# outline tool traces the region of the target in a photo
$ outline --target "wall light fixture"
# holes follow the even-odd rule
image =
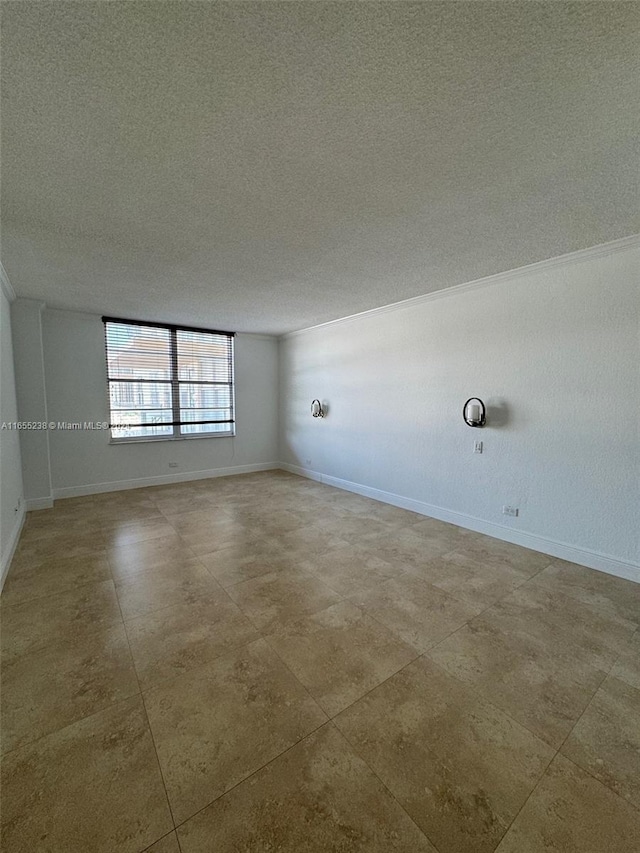
[[[478,398],[472,397],[465,402],[463,409],[463,418],[466,424],[471,427],[484,427],[486,423],[486,409],[483,401]]]

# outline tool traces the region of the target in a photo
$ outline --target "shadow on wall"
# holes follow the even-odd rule
[[[502,398],[491,399],[486,402],[486,415],[487,427],[494,428],[503,428],[508,426],[511,420],[510,410],[506,402]]]

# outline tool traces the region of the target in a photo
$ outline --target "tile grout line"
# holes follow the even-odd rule
[[[216,802],[225,797],[237,788],[252,778],[257,774],[308,739],[326,726],[330,725],[332,721],[327,719],[279,753],[251,772],[205,805],[179,823],[174,828],[178,837],[177,830]]]
[[[116,585],[115,575],[114,575],[110,560],[106,556],[105,559],[109,568],[111,573],[117,600],[120,611],[122,621],[124,629],[125,629],[125,634],[129,648],[132,662],[133,666],[134,673],[138,682],[140,695],[141,695],[143,691],[141,690],[138,676],[137,669],[135,666],[135,662],[132,655],[130,643],[127,630],[126,631],[126,626],[127,622],[130,622],[134,620],[125,620],[123,616],[119,598],[118,593],[118,588]],[[475,614],[463,624],[465,625],[460,626],[444,638],[441,639],[437,641],[427,650],[423,652],[416,650],[417,653],[415,657],[409,663],[413,662],[414,661],[418,658],[425,655],[433,648],[441,642],[442,642],[450,636],[451,636],[459,630],[461,630],[468,622],[480,615],[496,603],[497,602],[494,602],[486,607],[484,611],[479,612],[481,613]],[[266,639],[266,635],[263,634],[263,630],[259,628],[255,624],[254,622],[246,612],[237,604],[231,598],[231,596],[228,596],[231,601],[241,610],[243,614],[251,623],[261,636],[265,639]],[[388,631],[392,634],[394,633],[383,623],[370,613],[364,609],[359,607],[360,610],[367,613],[368,616],[373,619],[387,631]],[[312,613],[307,614],[303,614],[300,618],[309,618],[317,613],[321,612],[326,609],[330,607],[336,605],[329,605],[326,607],[321,609],[321,610],[312,612]],[[367,695],[373,690],[377,687],[373,687],[362,696],[357,699],[352,703],[351,702],[349,706],[346,707],[349,707],[361,698],[362,698]],[[512,721],[522,726],[523,725],[523,724],[516,720],[512,717],[505,711],[502,711],[502,709],[498,709],[500,710],[512,719]],[[112,703],[108,706],[104,706],[106,707],[86,716],[90,717],[97,713],[100,713],[100,710],[104,710],[112,705],[118,703]],[[285,661],[280,658],[280,656],[270,643],[268,643],[269,647],[273,649],[273,650],[287,667],[289,670],[289,668]],[[167,608],[172,606],[176,606],[175,604],[173,605],[169,605],[168,604],[166,608],[159,608],[159,609],[155,611],[151,611],[150,613],[156,613],[161,611],[159,610],[167,609]],[[349,601],[349,598],[342,596],[340,593],[336,592],[337,595],[339,595],[342,601]],[[378,685],[375,686],[379,686],[394,675],[401,670],[397,670],[396,672],[391,675],[386,679]],[[222,587],[221,586],[215,577],[214,576],[214,581],[220,586],[221,590],[226,592],[226,589]],[[484,698],[481,693],[475,690],[476,689],[472,687],[469,689],[472,689],[478,695]],[[435,586],[426,581],[424,579],[420,579],[428,586]],[[318,706],[320,707],[324,713],[327,713],[328,719],[332,719],[324,709],[322,706]],[[147,615],[151,615],[149,614],[143,614],[139,617],[134,617],[134,619],[137,618],[142,618]],[[233,648],[240,648],[247,644],[248,643],[243,643],[239,646]],[[199,558],[196,554],[192,559],[199,560]],[[296,678],[298,682],[302,684],[294,673],[292,672],[292,673]],[[469,688],[470,686],[463,683],[465,682],[459,682],[463,684],[464,684],[465,687]],[[184,544],[187,550],[191,550],[188,547],[185,542]],[[141,573],[139,572],[134,572],[133,575],[137,575]],[[316,704],[318,704],[314,697],[311,697]],[[503,598],[511,594],[512,590],[511,592],[507,593]],[[530,733],[537,737],[539,736],[533,732]],[[29,743],[33,743],[40,739],[41,738],[37,738],[36,740]],[[448,595],[449,593],[446,592],[441,590],[444,594]],[[204,565],[205,570],[209,572],[209,570]],[[382,585],[388,581],[381,581]],[[314,576],[310,572],[306,572],[306,573],[312,575],[310,576]],[[84,719],[87,717],[81,717],[77,719]],[[197,600],[202,600],[200,599],[207,596],[203,596]],[[142,541],[151,541],[149,540],[139,540]],[[527,728],[528,731],[531,731],[525,726],[522,727]],[[400,641],[405,642],[400,638],[399,637]],[[393,578],[391,578],[387,580],[393,580]],[[403,670],[404,666],[400,668]],[[60,728],[64,728],[67,726],[64,726]],[[411,646],[411,643],[407,645]],[[58,732],[58,729],[54,730]],[[43,737],[47,735],[44,735],[40,737]],[[49,733],[47,734],[53,734],[51,733],[53,732]],[[303,570],[301,571],[305,571],[307,570]],[[151,686],[155,686],[157,685],[153,685]],[[132,696],[134,695],[136,694],[132,694]],[[126,698],[130,698],[132,697],[128,697]],[[329,585],[324,584],[327,586]],[[331,589],[333,588],[328,587]],[[72,723],[68,724],[71,725]],[[432,660],[431,657],[430,660]],[[135,544],[137,543],[132,543]],[[253,579],[248,579],[251,580]],[[46,596],[49,597],[51,596]],[[338,603],[337,601],[336,604]],[[357,606],[359,605],[354,605]],[[298,620],[293,620],[296,621]],[[455,679],[458,680],[460,679]],[[306,691],[306,686],[305,689]],[[117,700],[120,701],[122,700]]]
[[[175,831],[175,820],[168,793],[167,787],[159,757],[157,747],[150,722],[146,705],[137,670],[125,621],[123,617],[120,603],[116,587],[116,597],[121,614],[123,628],[127,642],[133,670],[138,686],[139,694],[147,726],[154,752],[157,768],[163,787],[166,802],[171,820]],[[110,569],[112,564],[108,561]],[[115,587],[115,577],[114,579],[114,589]]]
[[[455,674],[446,669],[437,661],[431,657],[430,652],[434,650],[441,642],[438,642],[424,653],[420,656],[426,658],[441,671],[461,685],[480,699],[488,703],[495,709],[508,718],[515,724],[524,730],[551,749],[557,748],[541,737],[541,735],[533,731],[530,727],[513,716],[512,713],[502,708],[489,698],[474,684],[470,684],[464,681]],[[467,626],[463,625],[450,634],[447,639]],[[602,683],[607,676],[605,675],[593,694],[599,690]],[[592,696],[588,704],[593,700]]]
[[[1,755],[2,761],[8,756],[21,749],[33,746],[45,738],[52,736],[83,721],[87,720],[141,695],[141,693],[133,693],[128,696],[119,699],[84,716],[82,716],[60,727],[49,732],[44,733],[33,740],[16,746]]]
[[[614,663],[612,663],[610,668],[608,672],[604,675],[602,680],[594,692],[592,696],[587,704],[579,716],[574,723],[574,724],[561,743],[557,748],[554,753],[551,759],[545,768],[543,772],[528,795],[520,808],[515,815],[513,819],[505,830],[494,850],[497,849],[509,832],[520,814],[524,809],[529,801],[540,785],[547,774],[549,768],[559,755],[566,759],[567,757],[560,751],[570,736],[577,725],[579,721],[587,710],[595,698],[596,694],[600,691],[602,685],[615,665],[622,652],[620,652]],[[606,785],[599,780],[595,779],[601,784],[605,787],[610,790]],[[539,736],[532,732],[530,733],[542,740]],[[575,766],[579,766],[572,761],[571,763]],[[588,773],[593,779],[597,778],[592,776],[592,774]],[[617,795],[615,796],[620,796],[614,791],[612,792]],[[530,731],[528,727],[523,727]],[[509,714],[506,715],[513,719]],[[480,692],[478,695],[483,696]],[[515,723],[519,721],[514,720]],[[519,725],[523,725],[520,722]],[[545,743],[547,741],[542,741]],[[553,749],[555,747],[550,747]]]
[[[493,704],[490,700],[487,699],[472,686],[466,684],[443,668],[435,661],[430,657],[429,652],[454,634],[458,631],[463,629],[470,622],[474,619],[483,615],[488,610],[499,602],[513,594],[516,589],[519,589],[528,584],[532,581],[548,567],[548,566],[536,572],[528,578],[524,580],[504,595],[489,604],[482,610],[472,616],[462,625],[452,631],[444,637],[439,639],[431,645],[429,647],[425,652],[417,652],[416,657],[401,667],[377,685],[371,688],[371,689],[348,705],[347,708],[343,709],[333,716],[329,716],[327,712],[319,704],[296,675],[290,668],[287,663],[283,660],[275,648],[271,644],[269,641],[269,635],[263,633],[262,629],[257,628],[254,623],[248,615],[231,597],[228,593],[226,588],[222,586],[215,576],[210,571],[201,561],[200,558],[203,555],[198,555],[194,553],[194,557],[204,568],[212,577],[214,581],[221,590],[227,593],[227,596],[243,614],[251,624],[255,627],[260,637],[266,642],[268,646],[274,653],[285,667],[289,671],[293,677],[309,695],[311,699],[322,711],[328,718],[327,720],[286,749],[257,769],[247,776],[245,779],[241,780],[235,785],[227,791],[212,800],[212,803],[234,790],[237,786],[242,784],[254,775],[262,770],[270,764],[279,759],[283,755],[304,741],[325,726],[331,725],[350,743],[346,737],[337,726],[335,722],[336,717],[344,711],[351,707],[386,682],[397,675],[405,668],[414,664],[416,660],[423,657],[428,659],[434,665],[446,673],[448,677],[452,677],[456,681],[462,685],[467,690],[469,690],[482,698],[486,702],[494,707],[508,718],[511,719],[514,724],[528,731],[539,740],[546,744],[541,738],[521,723],[513,718],[509,714]],[[142,699],[145,712],[145,716],[151,736],[157,763],[163,783],[163,785],[167,802],[174,827],[175,836],[180,848],[180,841],[176,829],[175,819],[173,816],[173,812],[171,808],[171,804],[169,800],[166,785],[159,760],[157,749],[151,728],[145,702],[144,701],[144,695],[141,689],[138,675],[133,658],[131,647],[125,621],[122,612],[122,608],[116,585],[111,563],[106,557],[107,564],[111,573],[113,583],[116,593],[116,598],[119,607],[121,619],[121,623],[123,626],[127,642],[135,676],[138,684],[138,694],[132,694],[132,696],[111,704],[107,708],[117,704],[122,701],[123,702],[135,695],[140,695]],[[580,715],[576,720],[560,746],[556,750],[548,765],[534,786],[516,815],[513,820],[506,829],[504,834],[498,842],[498,847],[501,843],[503,838],[510,830],[514,822],[533,794],[537,789],[547,772],[550,765],[560,752],[580,721],[591,705],[608,677],[610,676],[614,668],[624,652],[625,651],[621,650],[606,672],[591,698]],[[576,764],[575,762],[563,755],[563,757],[591,777],[601,785],[611,791],[615,795],[631,806],[633,805],[610,788],[594,776],[588,771]],[[341,601],[349,601],[349,597],[345,596],[333,589],[330,585],[325,583],[321,578],[316,576],[311,572],[303,569],[306,573],[314,577],[324,585],[336,593]],[[391,631],[388,627],[365,609],[358,606],[355,602],[351,602],[381,626],[395,637],[395,633]],[[368,762],[360,756],[364,763],[371,771],[389,793],[396,803],[397,801],[392,793],[380,779],[373,769],[369,766]],[[335,603],[308,614],[303,614],[298,618],[304,619],[313,617],[316,613],[320,613],[324,610],[336,605],[338,602]],[[209,807],[211,803],[209,803],[193,815],[188,818],[179,825],[181,826],[201,811]],[[79,720],[72,722],[77,722],[81,719],[85,719],[106,710],[106,708],[102,708],[86,717],[79,718]],[[174,528],[177,536],[181,539],[182,543],[187,550],[191,550],[184,539],[183,541],[177,530]],[[30,599],[27,601],[41,600],[52,596],[59,593],[50,593],[49,595],[36,599]],[[398,805],[414,824],[416,823],[398,802]],[[170,832],[161,837],[162,839],[156,839],[151,846],[171,834]],[[167,517],[158,506],[158,510],[162,516],[163,515],[171,525],[171,523]],[[445,590],[440,591],[455,598],[452,594]],[[140,542],[144,542],[153,541],[153,537],[148,540],[140,540]],[[428,838],[424,832],[418,826],[417,829]],[[351,743],[350,745],[355,753],[359,755]],[[197,600],[201,600],[200,599],[207,596],[199,596]],[[8,608],[16,605],[6,605]],[[547,744],[552,750],[555,748]],[[433,583],[428,585],[436,587]],[[127,545],[132,544],[138,544],[136,543],[127,543]],[[37,742],[37,739],[31,743]],[[159,610],[166,609],[164,608],[160,608]],[[417,523],[423,519],[419,519]],[[157,613],[158,611],[150,611]],[[403,643],[406,642],[400,639]],[[46,735],[41,736],[46,738]],[[155,499],[149,498],[153,501]],[[166,605],[169,607],[173,605]],[[84,583],[79,586],[85,585]],[[132,522],[134,525],[136,522]],[[552,563],[548,564],[552,566]],[[392,581],[392,578],[388,579]],[[425,583],[429,583],[426,580]],[[93,582],[89,582],[90,585]],[[146,613],[141,615],[147,615]],[[74,725],[72,723],[68,725]],[[65,726],[62,727],[64,730]],[[191,510],[186,511],[190,512]],[[14,751],[12,750],[8,752]]]
[[[609,677],[617,678],[611,674],[624,652],[624,648],[619,653],[600,683],[596,690],[558,749],[558,753],[564,758],[568,760],[582,771],[598,782],[626,803],[640,812],[640,808],[626,798],[621,795],[605,782],[593,774],[589,769],[584,767],[574,760],[565,754],[562,750],[568,740],[597,697],[598,693],[602,690],[603,686]],[[629,638],[632,639],[636,632]]]
[[[201,808],[193,814],[180,823],[175,824],[176,835],[178,835],[177,831],[178,827],[183,825],[215,802],[228,794],[237,787],[245,782],[253,776],[275,761],[325,726],[332,724],[336,715],[332,716],[319,704],[317,699],[312,695],[308,689],[300,680],[296,674],[292,671],[287,663],[283,660],[278,652],[271,644],[268,639],[269,635],[265,634],[262,630],[256,627],[254,622],[243,612],[243,613],[256,629],[260,635],[258,639],[261,639],[266,642],[269,648],[276,656],[281,663],[305,692],[311,700],[325,716],[327,718],[318,726],[309,732],[290,746],[277,755],[270,759],[258,768],[253,771],[247,776],[237,782],[237,783]],[[414,658],[398,670],[392,674],[386,679],[383,681],[387,681],[407,666],[414,662],[421,656],[418,653],[415,658]],[[362,695],[366,695],[374,690],[381,685],[377,685]],[[351,707],[351,705],[363,698],[362,696],[346,707]],[[144,703],[144,691],[142,695]],[[339,712],[337,713],[342,713],[346,708]],[[249,644],[248,642],[241,647]],[[421,833],[422,831],[418,826],[418,828]],[[255,642],[255,640],[251,640],[250,642]],[[336,605],[328,605],[330,607]],[[315,611],[319,613],[323,611]],[[315,614],[307,614],[311,616]],[[364,763],[369,766],[366,761]],[[230,650],[231,653],[234,650]]]
[[[188,559],[193,559],[204,570],[214,583],[216,588],[210,590],[197,595],[189,600],[184,599],[180,600],[176,600],[151,610],[140,613],[128,618],[123,618],[124,623],[127,624],[162,612],[170,608],[188,605],[211,598],[213,594],[226,593],[225,589],[206,566],[196,557]],[[147,572],[152,572],[154,569],[146,569],[139,572],[134,573],[134,577],[138,576]],[[118,586],[116,583],[115,587],[119,602]],[[230,596],[227,593],[227,598],[234,603]],[[121,586],[125,587],[129,584],[122,584]],[[134,578],[130,583],[135,583]]]
[[[175,837],[178,844],[178,849],[179,853],[182,853],[182,848],[181,848],[175,827],[164,835],[157,839],[150,845],[139,853],[149,853],[155,845],[163,841],[173,835]]]
[[[57,591],[11,603],[4,602],[0,601],[0,609],[5,610],[3,609],[18,607],[37,601],[43,601],[50,598],[67,593],[81,587],[95,586],[113,578],[105,578],[102,580],[80,582],[61,589]],[[47,563],[41,563],[36,568],[43,568]],[[103,559],[108,562],[105,556]]]
[[[445,670],[436,662],[429,658],[429,661],[448,677],[452,678],[461,685],[461,686],[477,696],[493,708],[502,714],[503,714],[517,726],[528,732],[531,735],[543,744],[553,750],[554,748],[545,741],[542,740],[539,736],[532,732],[520,722],[516,720],[481,694],[468,685],[461,681],[446,670]],[[545,767],[526,799],[521,808],[498,841],[493,851],[495,851],[503,839],[520,812],[543,778],[552,762],[555,758],[559,751],[558,749],[551,757],[548,763]],[[337,728],[357,754],[367,765],[376,776],[378,778],[380,778],[373,768],[369,764],[365,757],[361,755],[359,751],[353,745],[339,727],[336,725]],[[421,655],[417,658],[410,662],[405,667],[401,668],[404,669],[414,663],[421,658],[427,657],[427,653]],[[384,786],[395,799],[394,795],[382,780],[380,779],[381,782]],[[432,840],[423,832],[431,844],[438,849]],[[360,701],[365,696],[363,696],[351,705],[347,707],[350,707]],[[392,678],[402,670],[398,671],[389,677]],[[369,693],[374,692],[372,691],[378,688],[373,688]],[[334,722],[335,718],[331,718],[331,722]],[[401,804],[398,804],[403,808]],[[347,710],[346,708],[342,710]]]
[[[329,722],[346,741],[354,752],[371,772],[391,798],[414,825],[418,831],[424,836],[437,853],[441,853],[440,849],[420,826],[416,822],[396,797],[395,795],[381,778],[376,771],[359,751],[335,722],[335,718],[332,718]]]
[[[262,637],[286,667],[309,694],[313,700],[327,717],[330,723],[335,717],[367,695],[393,677],[420,657],[420,653],[416,651],[416,656],[384,679],[378,684],[368,690],[344,708],[332,715],[320,704],[319,700],[314,697],[306,686],[291,669],[288,663],[282,657],[278,651],[269,641],[269,635],[262,633]],[[321,610],[302,618],[309,618],[333,607],[343,602],[337,602]],[[361,608],[358,609],[365,615]],[[386,626],[383,626],[387,631]]]
[[[636,804],[624,797],[604,782],[593,775],[590,771],[586,770],[573,759],[559,752],[558,754],[565,760],[572,764],[574,768],[588,776],[599,785],[631,809],[634,814],[638,813],[640,817],[640,807],[636,806]]]

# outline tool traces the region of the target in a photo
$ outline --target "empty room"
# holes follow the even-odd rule
[[[356,0],[1,0],[0,637],[0,851],[15,853],[635,853],[640,849],[640,161],[640,2],[371,2]]]

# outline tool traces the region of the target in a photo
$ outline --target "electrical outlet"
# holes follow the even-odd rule
[[[502,513],[507,516],[518,517],[519,513],[519,509],[517,507],[507,506],[502,506]]]
[[[176,462],[169,462],[169,466],[170,468],[174,468],[178,467],[178,463]]]
[[[483,441],[479,440],[475,440],[477,441],[474,441],[474,445],[473,452],[476,454],[482,454],[483,452]]]

